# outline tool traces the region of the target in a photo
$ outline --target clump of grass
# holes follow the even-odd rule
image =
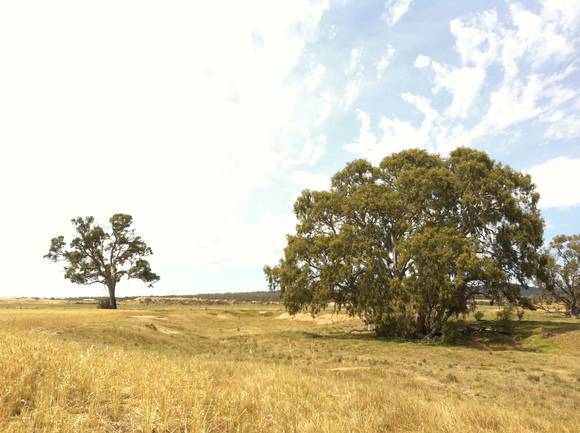
[[[538,382],[540,382],[540,376],[531,374],[532,375],[528,375],[527,377],[529,381],[537,383]]]
[[[512,305],[508,305],[496,312],[496,318],[495,327],[497,331],[509,334],[513,333],[514,329],[514,321],[513,323],[514,315],[514,309]]]
[[[452,373],[448,373],[446,376],[446,381],[449,382],[457,383],[459,382],[459,378],[454,374]]]

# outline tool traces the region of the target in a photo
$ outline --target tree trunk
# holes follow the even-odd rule
[[[117,309],[117,305],[116,301],[115,292],[116,284],[114,283],[108,285],[109,298],[110,306],[111,309]]]
[[[424,337],[428,333],[426,315],[423,313],[419,313],[416,323],[416,333],[418,338],[420,338]]]

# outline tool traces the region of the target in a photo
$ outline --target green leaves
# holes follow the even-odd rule
[[[100,226],[95,224],[93,217],[79,217],[71,220],[76,233],[75,237],[71,241],[68,248],[63,236],[59,236],[51,240],[51,245],[48,253],[45,257],[55,262],[59,261],[64,262],[65,278],[75,283],[87,285],[98,283],[107,285],[114,306],[115,286],[124,277],[141,280],[150,286],[159,280],[159,276],[153,273],[148,262],[142,258],[151,255],[152,251],[140,237],[136,235],[132,226],[132,216],[124,214],[115,214],[110,219],[110,228],[106,230]]]
[[[293,313],[302,309],[318,311],[331,302],[338,308],[360,316],[381,333],[402,336],[435,334],[450,316],[465,313],[476,295],[518,297],[514,287],[524,286],[538,272],[539,260],[538,249],[542,244],[543,221],[536,207],[538,198],[530,178],[492,160],[483,152],[464,148],[454,151],[447,160],[422,150],[410,150],[387,156],[377,168],[362,160],[353,161],[333,177],[331,190],[326,192],[306,191],[296,200],[295,211],[298,221],[296,235],[289,236],[284,255],[278,266],[264,268],[271,288],[280,288],[288,309]]]
[[[137,259],[135,262],[127,272],[127,277],[131,279],[138,279],[146,283],[150,287],[159,280],[159,276],[152,272],[150,265],[147,260],[141,259]]]
[[[52,239],[50,248],[48,253],[43,257],[55,262],[59,260],[62,256],[63,249],[66,244],[64,240],[64,236],[59,236]]]
[[[580,317],[580,235],[573,235],[569,236],[561,235],[555,236],[544,253],[545,272],[539,278],[543,295],[548,300],[562,303],[565,307],[569,315],[575,317]]]

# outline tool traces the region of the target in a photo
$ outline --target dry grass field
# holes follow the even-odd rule
[[[459,433],[482,432],[580,432],[580,322],[545,313],[527,312],[512,336],[479,335],[455,346],[376,339],[367,333],[359,321],[327,315],[315,320],[303,315],[292,321],[279,306],[145,306],[122,304],[119,311],[99,310],[90,305],[0,302],[0,433],[173,432],[225,433],[232,432],[361,432],[448,432]],[[496,313],[487,306],[485,319],[491,320]]]

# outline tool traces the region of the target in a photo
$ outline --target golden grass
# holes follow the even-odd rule
[[[543,313],[530,313],[517,326],[515,337],[480,337],[456,347],[380,340],[363,333],[348,333],[365,329],[357,320],[343,320],[323,325],[315,321],[278,319],[284,311],[274,306],[196,307],[124,307],[118,311],[97,310],[87,306],[82,307],[37,305],[30,309],[0,307],[0,433],[168,432],[367,432],[506,432],[580,432],[580,323]],[[488,308],[487,318],[494,316]]]

